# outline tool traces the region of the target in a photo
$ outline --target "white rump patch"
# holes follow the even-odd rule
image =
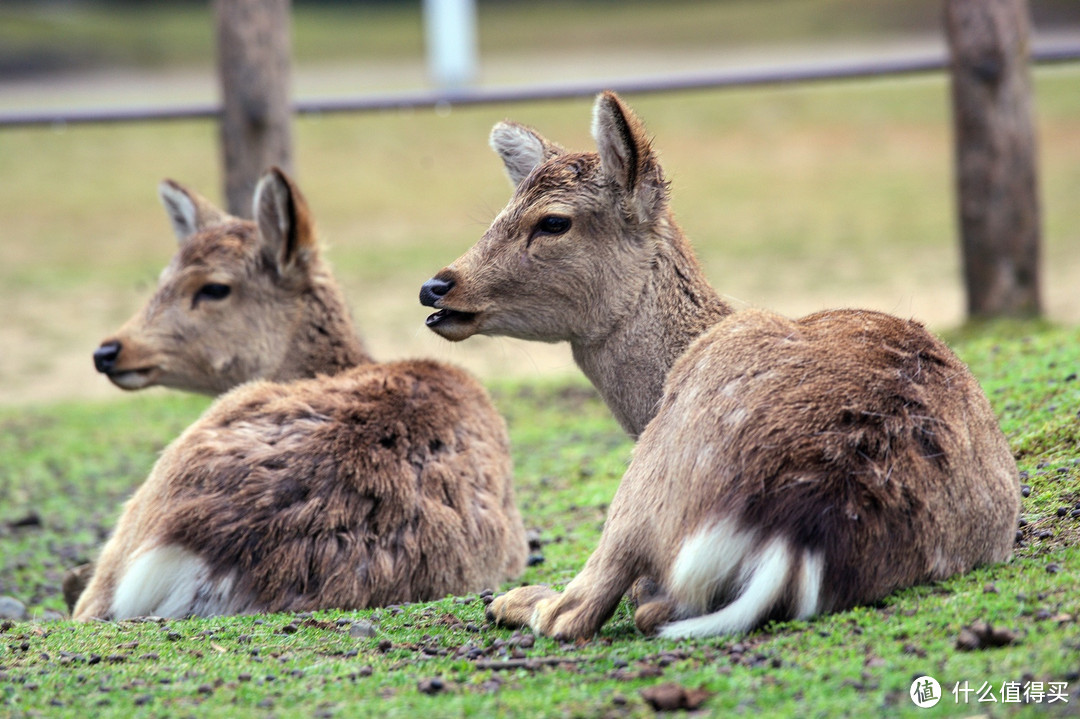
[[[754,548],[754,533],[736,530],[734,521],[725,519],[707,529],[701,530],[684,541],[669,576],[670,591],[681,605],[698,613],[707,612],[712,601],[723,586],[737,581],[736,572]]]
[[[230,576],[211,582],[209,568],[203,560],[191,551],[175,545],[154,547],[139,554],[120,579],[113,600],[110,613],[115,620],[144,616],[179,618],[191,615],[208,616],[232,613],[237,600],[230,595],[234,579]]]
[[[824,569],[824,558],[821,553],[817,553],[806,550],[803,554],[803,559],[800,576],[800,592],[795,619],[807,619],[817,614],[820,610],[820,592]]]
[[[793,582],[798,582],[797,618],[805,618],[817,613],[823,565],[822,556],[807,551],[803,553],[801,570],[797,577],[791,575],[795,556],[790,541],[777,537],[760,546],[754,532],[735,530],[733,520],[722,520],[709,529],[701,531],[686,540],[670,573],[669,590],[683,610],[699,615],[666,625],[660,629],[659,635],[666,638],[699,637],[748,631],[769,614]],[[725,593],[733,599],[720,610],[707,614],[710,604]]]

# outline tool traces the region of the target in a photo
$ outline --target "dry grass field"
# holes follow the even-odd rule
[[[915,78],[629,98],[654,134],[672,185],[675,208],[715,285],[738,302],[798,314],[829,306],[864,306],[920,318],[942,331],[964,321],[953,205],[947,84],[940,75]],[[148,297],[175,245],[155,190],[161,177],[174,177],[213,198],[220,198],[216,132],[212,122],[192,122],[13,129],[0,132],[0,306],[6,308],[0,330],[0,405],[116,393],[93,369],[89,353]],[[488,377],[574,373],[566,349],[483,338],[450,346],[423,328],[418,286],[478,238],[510,193],[500,163],[485,143],[491,124],[507,116],[528,123],[571,148],[589,149],[589,100],[511,106],[304,118],[295,125],[297,175],[315,211],[329,258],[346,288],[358,320],[378,356],[433,355],[463,364]],[[1036,70],[1045,253],[1045,305],[1051,321],[1080,322],[1080,218],[1074,210],[1080,191],[1080,67],[1064,66]]]

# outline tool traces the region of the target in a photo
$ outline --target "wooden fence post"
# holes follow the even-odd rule
[[[1040,227],[1028,44],[1029,24],[1027,0],[945,0],[945,21],[950,52],[959,222],[969,318],[1039,315],[1040,311]]]
[[[290,86],[290,0],[213,0],[217,31],[218,65],[223,105],[220,133],[223,157],[226,202],[229,212],[239,217],[250,217],[255,186],[262,173],[273,164],[292,171]]]

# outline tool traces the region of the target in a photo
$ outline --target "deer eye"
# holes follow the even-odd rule
[[[230,295],[231,289],[229,285],[218,283],[207,283],[200,288],[195,294],[193,298],[193,306],[202,300],[219,301]]]
[[[536,230],[548,234],[557,235],[565,233],[570,228],[571,224],[570,218],[554,215],[550,215],[542,218],[536,225]]]

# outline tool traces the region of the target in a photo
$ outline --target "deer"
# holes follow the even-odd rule
[[[314,222],[305,198],[290,177],[275,167],[259,180],[253,202],[254,222],[229,217],[177,184],[166,185],[175,226],[186,233],[141,321],[157,337],[223,340],[222,353],[204,350],[203,357],[242,357],[253,347],[308,360],[263,364],[303,375],[291,381],[253,378],[220,395],[202,415],[164,450],[146,480],[126,503],[72,612],[75,620],[202,616],[360,608],[426,600],[492,588],[523,571],[528,548],[524,528],[514,497],[506,425],[481,384],[459,368],[427,360],[374,362],[356,336],[331,276],[319,258]],[[114,375],[121,387],[181,376],[190,388],[219,388],[239,376],[230,359],[219,377],[211,361],[202,380],[189,370],[148,371],[138,363]],[[304,301],[282,308],[267,300],[276,284]],[[258,366],[239,362],[245,373]]]
[[[545,586],[521,586],[497,597],[486,610],[495,623],[568,640],[594,636],[629,589],[638,631],[674,639],[745,633],[773,620],[805,619],[879,601],[901,588],[931,582],[1011,557],[1021,495],[1016,464],[986,396],[966,365],[920,323],[869,310],[833,308],[793,320],[759,308],[736,309],[712,288],[670,208],[668,183],[643,123],[616,93],[604,92],[595,99],[591,128],[596,151],[571,153],[527,126],[508,121],[496,124],[489,138],[514,187],[512,198],[475,245],[421,286],[420,303],[435,309],[425,324],[445,339],[459,342],[474,335],[503,335],[545,342],[569,342],[575,361],[636,445],[609,509],[598,545],[578,574],[559,592]]]
[[[190,187],[168,178],[159,183],[158,194],[178,243],[178,250],[160,274],[155,294],[116,332],[105,339],[93,353],[94,367],[120,389],[135,391],[157,386],[216,396],[255,378],[283,382],[335,373],[372,361],[355,326],[345,296],[315,245],[305,248],[304,264],[289,274],[277,265],[271,246],[260,243],[256,224],[225,212]],[[70,613],[93,572],[92,562],[69,569],[63,580],[63,593]]]

